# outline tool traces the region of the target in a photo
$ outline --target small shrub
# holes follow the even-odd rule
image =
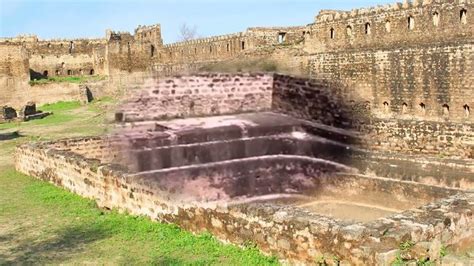
[[[410,249],[414,246],[415,243],[411,241],[406,241],[402,243],[401,243],[399,247],[401,251],[406,251]]]
[[[447,247],[443,245],[442,247],[441,245],[440,252],[440,257],[444,257],[448,255]]]

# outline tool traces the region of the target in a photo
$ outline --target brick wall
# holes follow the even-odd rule
[[[211,115],[235,113],[268,110],[271,108],[271,100],[273,79],[273,75],[257,74],[239,74],[235,75],[225,74],[202,74],[198,75],[186,76],[171,78],[152,79],[144,85],[144,89],[138,92],[136,96],[129,100],[120,107],[120,116],[119,120],[126,121],[155,120],[173,117],[181,117]]]
[[[455,0],[443,1],[431,1],[406,1],[403,5],[399,3],[369,8],[354,9],[350,11],[338,11],[328,10],[320,12],[317,16],[315,22],[310,28],[310,35],[306,36],[307,40],[305,44],[307,52],[321,52],[360,49],[384,49],[396,47],[403,48],[407,46],[446,43],[454,43],[460,40],[465,40],[474,35],[473,16],[468,15],[474,7],[472,1]],[[461,10],[467,11],[466,19],[461,18]]]
[[[466,118],[465,114],[447,116],[443,114],[432,113],[439,116],[429,116],[402,114],[394,116],[382,116],[377,109],[373,110],[369,101],[355,97],[350,89],[338,83],[331,83],[277,75],[275,78],[274,91],[272,103],[274,110],[327,125],[359,132],[360,136],[366,139],[367,148],[373,148],[393,152],[430,154],[440,156],[449,156],[461,158],[474,158],[474,141],[472,116]],[[401,94],[401,98],[407,94]],[[454,121],[450,120],[451,116]]]
[[[330,80],[337,80],[349,87],[351,96],[370,103],[372,111],[377,117],[386,118],[425,119],[442,121],[446,120],[460,122],[474,121],[474,115],[467,113],[466,106],[474,106],[474,78],[469,73],[474,73],[474,65],[472,58],[474,47],[471,43],[460,43],[455,45],[443,46],[414,46],[401,50],[397,48],[386,50],[361,50],[324,53],[311,56],[309,62],[312,75],[318,78]],[[443,105],[447,105],[449,110],[447,111]]]

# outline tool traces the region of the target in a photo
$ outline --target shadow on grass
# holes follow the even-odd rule
[[[11,132],[0,132],[0,141],[9,140],[10,140],[22,137],[22,135],[18,132],[20,131],[13,131]]]
[[[76,255],[89,244],[102,239],[108,238],[112,234],[109,230],[89,224],[76,226],[71,226],[53,233],[55,237],[51,239],[39,241],[35,241],[30,239],[26,239],[17,244],[16,243],[18,236],[21,232],[14,234],[0,235],[0,245],[8,244],[12,247],[3,250],[8,254],[0,254],[0,265],[11,265],[38,264],[60,263]]]

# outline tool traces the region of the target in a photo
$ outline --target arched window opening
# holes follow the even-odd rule
[[[241,44],[241,50],[245,50],[245,41],[242,41]]]
[[[413,17],[411,16],[409,16],[408,19],[408,28],[409,30],[413,30],[415,27],[415,21]]]
[[[419,109],[421,113],[421,114],[425,114],[426,112],[426,106],[423,102],[419,104]]]
[[[406,114],[408,111],[408,107],[407,103],[404,102],[402,105],[402,111],[401,109],[402,113],[402,114]]]
[[[352,37],[353,35],[353,33],[352,26],[348,25],[346,28],[346,32],[349,37]]]
[[[389,104],[386,100],[383,104],[383,107],[385,112],[389,112]]]
[[[330,30],[330,38],[333,39],[335,38],[335,31],[332,27]]]
[[[386,32],[389,32],[387,33],[391,32],[391,22],[390,21],[386,21],[385,24],[385,28]]]
[[[281,44],[285,42],[286,40],[286,33],[284,32],[280,32],[278,35],[278,43]]]
[[[469,117],[470,113],[470,109],[469,105],[465,104],[467,105],[464,105],[463,107],[466,117]]]
[[[63,68],[65,67],[65,63],[63,61],[61,64],[62,69]]]
[[[70,41],[69,48],[69,53],[73,53],[74,48],[75,46],[73,42],[74,41]]]
[[[56,70],[55,72],[56,76],[58,76],[62,73],[61,72],[60,70]]]
[[[365,26],[365,33],[366,35],[370,35],[371,33],[371,25],[370,23],[366,23]]]
[[[71,70],[67,70],[67,75],[71,76],[73,73],[73,71]]]
[[[48,70],[44,70],[43,72],[43,76],[44,78],[48,78]]]
[[[150,47],[150,57],[154,57],[155,51],[155,47],[156,46],[152,45]]]
[[[51,43],[48,43],[47,46],[49,48],[51,48]]]
[[[230,50],[230,45],[228,42],[226,45],[226,51],[229,52]]]
[[[467,11],[466,9],[462,9],[460,12],[460,22],[463,24],[467,24]]]
[[[438,24],[439,26],[440,16],[438,12],[434,12],[433,15],[433,22],[434,26],[438,26]]]
[[[94,69],[91,69],[89,73],[91,74],[89,75],[94,75]]]
[[[443,106],[443,114],[445,115],[449,115],[449,105],[445,104],[443,104],[442,108]]]
[[[209,46],[209,53],[212,53],[212,46]]]

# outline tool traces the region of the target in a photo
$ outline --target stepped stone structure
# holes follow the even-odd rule
[[[442,246],[457,246],[474,238],[474,164],[472,158],[438,158],[431,148],[420,148],[430,142],[438,148],[438,138],[425,136],[425,142],[418,143],[419,151],[414,148],[389,149],[380,144],[373,132],[355,131],[351,128],[371,127],[370,119],[344,99],[333,91],[330,84],[281,75],[259,74],[200,74],[180,77],[149,79],[143,88],[121,105],[116,114],[117,126],[114,133],[104,137],[84,138],[29,144],[18,147],[16,153],[16,167],[19,171],[53,183],[78,194],[95,200],[100,206],[175,224],[194,232],[208,231],[220,239],[237,244],[253,243],[263,251],[294,263],[313,263],[371,265],[390,265],[399,257],[416,261],[441,261]],[[399,250],[402,243],[407,243],[412,248]],[[456,150],[455,155],[461,154],[465,147]],[[392,140],[396,145],[405,139]],[[333,108],[339,112],[327,112]]]
[[[91,86],[87,95],[112,93],[120,86],[133,87],[115,114],[117,124],[115,133],[103,137],[72,139],[23,145],[16,150],[16,166],[18,170],[96,200],[102,207],[115,208],[161,221],[174,223],[193,232],[209,231],[219,238],[236,244],[255,243],[261,250],[292,262],[370,265],[388,265],[397,259],[441,261],[440,252],[443,246],[459,246],[474,239],[474,117],[470,110],[474,104],[474,32],[471,0],[423,0],[349,11],[322,10],[312,23],[301,27],[249,28],[244,32],[163,45],[160,25],[139,26],[133,34],[107,31],[105,40],[38,40],[34,35],[0,40],[1,55],[7,58],[0,63],[0,104],[14,106],[25,100],[20,94],[35,97],[48,88],[38,90],[27,85],[28,78],[73,75],[108,75],[107,85],[99,88]],[[270,73],[195,73],[204,66],[239,60],[255,60],[270,59],[307,75],[303,77]],[[73,93],[63,94],[59,88],[50,94],[50,101]]]

